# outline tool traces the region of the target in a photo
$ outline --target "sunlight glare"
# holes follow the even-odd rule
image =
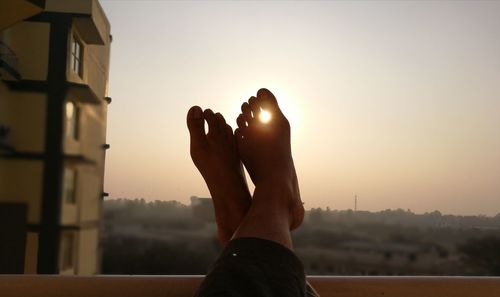
[[[271,120],[272,116],[270,112],[265,110],[261,110],[260,115],[259,117],[261,122],[263,123],[267,123]]]

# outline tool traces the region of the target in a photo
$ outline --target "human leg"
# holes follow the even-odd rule
[[[290,148],[290,130],[288,122],[277,106],[268,101],[274,98],[266,97],[273,94],[266,90],[260,90],[255,98],[249,101],[255,107],[254,99],[260,99],[261,104],[274,112],[274,119],[269,126],[259,126],[254,117],[258,117],[257,111],[248,115],[245,111],[249,103],[243,105],[243,113],[238,119],[239,128],[236,133],[240,155],[256,187],[250,208],[241,222],[232,239],[211,269],[198,291],[197,296],[305,296],[307,292],[304,271],[300,261],[293,252],[290,230],[297,227],[302,222],[304,214]],[[242,125],[242,116],[247,117]]]
[[[304,211],[291,151],[291,133],[290,124],[280,109],[276,99],[268,89],[259,89],[256,97],[252,97],[242,105],[242,112],[237,120],[238,127],[235,134],[241,159],[248,171],[256,187],[250,208],[233,238],[246,237],[256,237],[277,242],[292,250],[290,231],[298,227],[303,221]],[[258,120],[262,109],[271,113],[271,119],[267,124]]]
[[[297,178],[291,157],[290,140],[290,128],[287,120],[281,112],[273,95],[268,90],[259,90],[258,95],[242,106],[243,114],[238,117],[238,144],[242,158],[256,186],[253,202],[234,237],[213,266],[198,291],[197,296],[320,296],[306,281],[302,265],[292,251],[292,245],[289,230],[297,228],[303,220],[304,211],[300,198]],[[270,126],[259,126],[257,121],[261,107],[273,112],[274,118]],[[212,179],[205,179],[210,189]],[[222,199],[231,199],[230,195]],[[219,158],[218,162],[226,160]],[[252,111],[248,114],[249,106]]]
[[[209,109],[203,111],[199,106],[192,106],[187,115],[187,124],[190,134],[190,151],[193,162],[203,177],[210,191],[213,201],[218,232],[217,237],[223,246],[230,240],[250,206],[251,196],[247,185],[232,129],[225,121],[220,113],[215,114]],[[209,128],[208,135],[205,131],[204,124],[205,120]]]

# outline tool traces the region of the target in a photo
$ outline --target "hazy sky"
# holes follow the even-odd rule
[[[439,210],[444,213],[493,215],[500,212],[500,2],[421,1],[356,2],[310,1],[196,1],[192,2],[154,1],[100,1],[112,25],[113,38],[109,96],[113,98],[108,117],[108,142],[112,145],[107,155],[105,189],[114,198],[120,197],[188,201],[191,195],[209,196],[206,186],[190,160],[185,114],[191,105],[198,105],[221,112],[233,127],[241,103],[263,86],[275,92],[292,124],[292,145],[303,199],[307,208],[329,206],[336,209],[353,208],[354,194],[359,196],[359,209],[371,211],[400,208],[421,212]]]

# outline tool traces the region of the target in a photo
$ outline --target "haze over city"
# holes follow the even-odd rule
[[[496,215],[500,210],[500,2],[487,1],[405,2],[261,1],[201,1],[187,2],[165,1],[101,1],[112,26],[113,37],[109,93],[114,98],[108,119],[108,138],[111,148],[107,153],[105,188],[112,198],[122,197],[181,201],[188,204],[190,196],[210,196],[204,182],[191,161],[189,154],[189,135],[184,120],[190,106],[199,105],[222,113],[234,128],[240,105],[261,87],[266,87],[275,93],[292,126],[292,147],[303,199],[306,207],[354,208],[354,194],[359,196],[358,209],[372,211],[401,208],[420,213],[438,209],[443,213]]]

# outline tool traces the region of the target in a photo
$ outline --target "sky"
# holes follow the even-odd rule
[[[446,214],[496,215],[500,209],[500,1],[460,1],[367,1],[122,1],[100,0],[111,23],[113,37],[109,92],[113,100],[108,112],[108,142],[112,145],[106,156],[105,190],[113,198],[143,198],[147,200],[177,200],[188,204],[192,195],[208,197],[210,193],[189,157],[189,137],[185,122],[186,111],[194,104],[220,112],[234,128],[240,104],[265,86],[275,93],[292,127],[292,148],[303,200],[307,209],[319,207],[337,209],[354,209],[354,196],[358,195],[358,209],[372,211],[400,208],[418,213],[438,210]]]

